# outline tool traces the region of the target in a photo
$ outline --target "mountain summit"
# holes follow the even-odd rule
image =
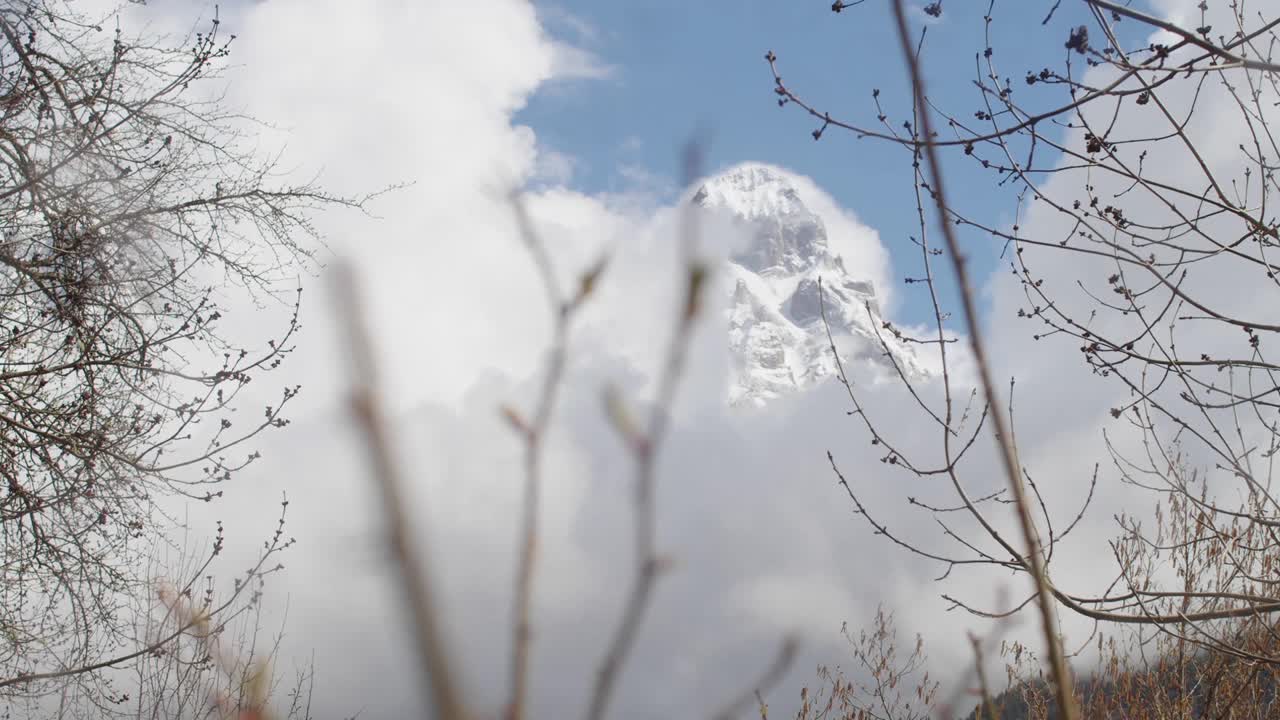
[[[846,268],[841,256],[832,253],[824,220],[807,207],[797,186],[784,171],[762,164],[739,165],[705,182],[693,195],[692,202],[714,213],[724,214],[750,238],[746,246],[731,256],[727,272],[732,295],[727,315],[732,363],[730,397],[731,404],[762,406],[772,400],[810,386],[838,371],[820,311],[824,301],[831,332],[849,374],[870,365],[879,376],[903,374],[915,380],[929,375],[912,349],[884,328],[874,284]]]

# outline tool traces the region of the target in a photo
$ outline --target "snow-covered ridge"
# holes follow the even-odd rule
[[[822,320],[818,281],[821,277],[827,317],[847,370],[853,374],[869,366],[878,377],[896,376],[895,362],[908,377],[921,378],[929,375],[912,348],[881,328],[881,337],[875,332],[883,323],[874,284],[845,267],[842,257],[832,252],[824,220],[807,207],[797,185],[779,168],[756,163],[740,165],[706,181],[693,195],[692,202],[712,212],[724,214],[751,239],[731,256],[727,271],[732,294],[727,314],[732,362],[730,403],[758,406],[811,385],[836,373],[836,365]]]

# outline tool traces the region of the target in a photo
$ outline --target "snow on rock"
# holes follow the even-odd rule
[[[796,185],[779,168],[745,163],[706,181],[693,195],[692,202],[712,212],[725,214],[751,238],[745,247],[732,255],[727,269],[732,295],[727,313],[732,361],[730,400],[733,405],[762,406],[779,397],[804,389],[838,372],[821,312],[824,303],[831,332],[846,369],[852,376],[870,368],[875,379],[896,378],[900,372],[915,381],[929,376],[914,349],[884,328],[874,284],[846,268],[841,257],[831,252],[824,220],[806,206]]]

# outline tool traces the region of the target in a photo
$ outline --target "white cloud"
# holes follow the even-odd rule
[[[552,4],[540,4],[537,8],[539,19],[543,26],[554,30],[560,28],[568,29],[574,37],[575,43],[585,46],[595,46],[601,41],[601,30],[582,17],[561,6]]]

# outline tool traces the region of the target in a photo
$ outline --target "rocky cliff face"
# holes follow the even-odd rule
[[[712,212],[728,215],[734,227],[750,236],[746,246],[731,257],[728,270],[732,297],[728,311],[729,339],[733,360],[730,395],[732,404],[762,406],[771,400],[801,390],[838,371],[821,315],[824,302],[832,336],[850,373],[869,367],[880,376],[897,375],[894,364],[914,380],[928,376],[914,350],[880,327],[883,322],[873,283],[845,266],[842,258],[831,251],[824,220],[806,206],[800,192],[783,170],[752,163],[736,167],[707,181],[693,196],[693,202]]]

